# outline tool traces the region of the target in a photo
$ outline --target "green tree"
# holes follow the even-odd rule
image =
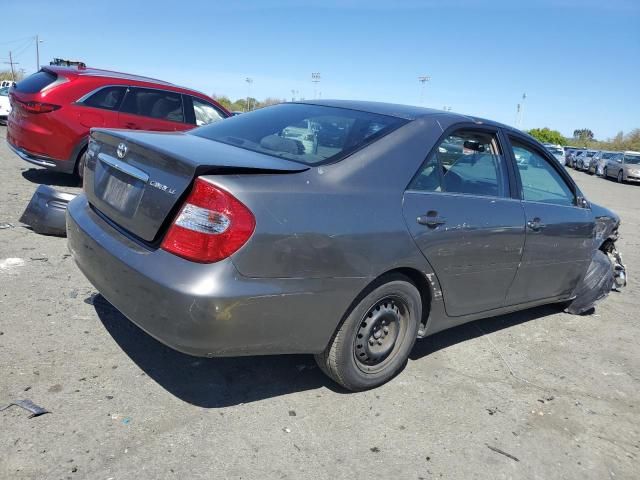
[[[560,132],[556,130],[552,130],[546,127],[542,128],[535,128],[528,131],[529,134],[541,142],[548,143],[564,145],[567,143],[566,140]]]

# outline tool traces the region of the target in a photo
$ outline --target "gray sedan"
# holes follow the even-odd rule
[[[410,106],[344,101],[320,101],[312,103],[288,103],[261,109],[185,133],[162,133],[93,129],[84,174],[84,193],[70,203],[67,216],[69,247],[78,266],[108,301],[153,337],[178,350],[198,357],[296,353],[313,353],[323,371],[351,391],[372,388],[390,379],[404,366],[415,340],[468,321],[555,302],[574,314],[585,311],[623,279],[624,269],[615,249],[619,219],[613,212],[589,203],[561,165],[541,144],[517,130],[487,120]]]

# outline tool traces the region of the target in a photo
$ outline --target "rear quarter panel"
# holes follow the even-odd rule
[[[411,267],[430,272],[428,264],[418,249],[409,233],[402,214],[402,201],[404,189],[424,159],[441,130],[432,119],[418,119],[400,128],[380,140],[336,164],[314,167],[303,173],[280,175],[210,176],[212,181],[229,190],[251,209],[256,218],[256,230],[248,243],[233,256],[233,261],[240,273],[250,277],[313,278],[358,277],[374,277],[394,268]]]

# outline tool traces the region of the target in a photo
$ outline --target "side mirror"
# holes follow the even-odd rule
[[[576,202],[578,207],[588,209],[590,208],[590,205],[587,199],[581,196],[578,196],[577,198],[577,202]]]

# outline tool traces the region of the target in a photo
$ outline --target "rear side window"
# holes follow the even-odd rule
[[[192,134],[205,138],[273,156],[292,160],[311,165],[337,161],[364,146],[380,138],[400,126],[406,123],[405,119],[341,108],[302,104],[280,104],[241,115],[194,130]]]
[[[125,95],[126,87],[118,86],[106,87],[99,90],[80,103],[86,106],[110,110],[117,110],[122,102]]]
[[[523,200],[528,201],[546,203],[557,205],[571,206],[575,205],[575,196],[571,188],[546,158],[527,145],[511,139],[513,153],[516,159],[521,180],[522,186]]]
[[[121,109],[122,112],[144,116],[162,120],[177,122],[184,122],[184,115],[181,95],[177,93],[162,90],[135,88],[130,88],[127,93]]]
[[[42,70],[33,74],[21,81],[17,83],[15,89],[20,92],[27,93],[35,93],[39,92],[57,80],[57,75],[54,74],[47,71]]]
[[[508,180],[505,161],[495,134],[471,130],[460,130],[451,135],[447,136],[432,152],[424,165],[408,187],[412,190],[429,191],[441,191],[473,195],[486,196],[505,197],[509,195]]]
[[[203,101],[196,97],[191,97],[193,105],[195,117],[195,121],[197,126],[202,126],[210,124],[216,122],[225,118],[219,110],[212,105],[208,103]]]

